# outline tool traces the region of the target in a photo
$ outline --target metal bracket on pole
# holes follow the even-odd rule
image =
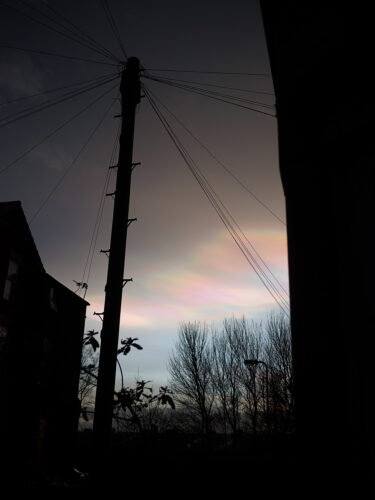
[[[109,259],[110,248],[109,250],[100,250],[100,253],[104,253]]]
[[[132,169],[133,171],[135,167],[141,165],[141,162],[135,162],[137,163],[132,163]]]
[[[132,222],[137,221],[137,218],[130,218],[132,219],[128,219],[127,223],[127,227],[129,227]]]
[[[100,313],[94,312],[93,315],[99,316],[99,317],[103,323],[103,318],[104,312]]]
[[[133,280],[133,278],[129,278],[131,279],[123,279],[123,283],[122,287],[124,287],[128,282],[132,282]]]

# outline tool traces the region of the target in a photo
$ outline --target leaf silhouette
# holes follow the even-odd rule
[[[100,347],[99,343],[96,339],[92,337],[89,342],[93,348],[93,349],[95,353],[96,349]]]

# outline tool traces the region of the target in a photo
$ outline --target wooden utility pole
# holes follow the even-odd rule
[[[132,57],[127,60],[126,68],[123,70],[120,89],[122,100],[122,121],[117,176],[111,238],[105,295],[99,366],[94,419],[94,443],[97,454],[102,458],[106,457],[110,446],[115,380],[122,295],[123,286],[126,280],[123,279],[125,260],[127,233],[129,222],[129,210],[131,179],[133,164],[132,160],[135,116],[136,107],[140,100],[139,59]]]

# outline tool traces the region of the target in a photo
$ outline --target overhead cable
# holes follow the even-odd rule
[[[221,201],[217,194],[209,184],[207,180],[194,162],[185,148],[174,132],[169,123],[161,112],[157,105],[150,94],[147,88],[143,86],[144,92],[156,114],[191,172],[195,178],[213,207],[225,226],[238,247],[263,284],[285,314],[289,315],[287,302],[283,295],[272,281],[260,264],[249,250],[231,221],[233,217],[228,218],[226,212],[230,213],[226,208],[223,210],[224,205]]]
[[[274,217],[285,226],[286,224],[276,213],[254,194],[234,173],[215,155],[208,148],[187,126],[183,124],[181,120],[163,103],[149,90],[155,100],[172,116],[180,125],[215,161],[238,183],[260,204]]]
[[[111,66],[118,66],[118,64],[95,60],[91,59],[83,58],[72,56],[45,51],[34,49],[19,47],[8,45],[0,45],[0,48],[4,48],[32,53],[40,54],[45,55],[72,60],[97,64]]]
[[[206,89],[201,89],[190,87],[191,86],[182,85],[172,82],[166,80],[149,77],[144,77],[146,78],[166,85],[184,90],[200,95],[222,102],[238,107],[245,109],[275,118],[276,114],[269,113],[265,111],[252,107],[243,105],[232,101],[239,99],[235,96],[231,96],[228,98],[232,100],[230,100],[216,96],[214,92],[209,91]],[[257,103],[256,105],[269,108],[271,106],[267,104]]]
[[[93,83],[85,86],[80,89],[69,92],[60,96],[54,97],[48,100],[44,103],[40,103],[32,106],[23,110],[15,112],[6,116],[0,120],[0,128],[1,128],[17,121],[28,117],[34,114],[50,108],[56,105],[64,102],[68,100],[76,97],[82,94],[100,87],[109,83],[117,79],[118,75],[107,78],[102,81]]]
[[[39,207],[31,218],[28,222],[30,226],[36,218],[40,213],[48,202],[52,197],[58,189],[81,155],[88,145],[93,137],[113,106],[116,101],[113,101],[103,115],[97,124],[91,132],[81,148],[68,167],[49,193],[45,198]]]
[[[200,85],[231,90],[248,93],[265,95],[274,97],[275,93],[248,89],[235,87],[231,87],[227,86],[204,82],[200,82],[181,79],[163,77],[164,80],[166,80],[183,83]],[[145,75],[155,77],[155,75],[149,74]],[[162,77],[157,77],[160,78]]]
[[[115,55],[100,43],[92,37],[86,33],[79,27],[55,8],[51,6],[49,2],[42,0],[42,3],[51,11],[58,17],[87,39],[87,40],[91,42],[108,55],[108,57],[118,62],[121,62]]]
[[[69,35],[44,22],[25,12],[17,8],[13,5],[6,4],[4,1],[0,1],[0,5],[1,5],[16,12],[22,16],[31,20],[36,23],[41,25],[52,31],[85,47],[102,55],[103,56],[109,58],[106,56],[99,50],[95,48],[91,45],[85,42],[74,36]]]
[[[173,86],[183,89],[190,90],[196,90],[214,96],[234,100],[267,108],[274,109],[274,105],[258,101],[256,101],[246,98],[240,96],[236,96],[231,94],[224,94],[224,93],[204,88],[180,83],[172,79],[155,77],[151,76],[145,76],[145,78],[162,83],[169,83]]]
[[[100,81],[108,77],[116,76],[114,75],[118,73],[112,73],[108,74],[102,75],[96,77],[85,80],[54,88],[41,91],[37,93],[26,95],[6,101],[0,102],[0,106],[12,104],[20,101],[42,96],[50,93],[59,92],[59,91],[78,86],[93,82]]]
[[[101,4],[113,33],[118,42],[126,61],[128,57],[123,44],[120,33],[117,26],[109,5],[107,0],[101,0]]]
[[[93,260],[102,219],[106,197],[106,192],[107,194],[112,171],[112,169],[108,167],[102,191],[99,204],[93,229],[89,247],[82,275],[81,282],[86,284],[84,295],[86,293],[89,282]],[[109,163],[110,167],[114,164],[117,148],[118,148],[120,132],[121,128],[121,124],[119,124]]]
[[[118,61],[115,55],[108,50],[91,37],[85,34],[82,29],[81,29],[72,24],[74,23],[64,21],[65,24],[59,21],[52,17],[41,9],[28,3],[26,0],[18,0],[22,3],[28,8],[33,10],[43,17],[50,21],[56,25],[69,33],[75,38],[81,41],[86,47],[89,46],[98,53],[102,55],[115,61]],[[44,3],[56,16],[56,11],[52,8],[45,2]],[[75,28],[72,31],[71,27]],[[57,16],[61,18],[63,16]],[[67,23],[70,26],[66,26]]]
[[[10,168],[50,138],[83,113],[90,108],[97,102],[113,90],[118,87],[117,83],[116,85],[107,90],[99,96],[92,101],[78,112],[76,113],[70,118],[62,123],[58,127],[48,134],[42,139],[36,143],[11,162],[5,166],[0,170],[0,175],[7,171]]]
[[[258,76],[269,77],[270,75],[271,74],[265,73],[259,73],[239,72],[235,72],[213,71],[196,70],[176,69],[171,69],[149,68],[144,68],[144,70],[149,71],[169,72],[182,73],[186,73],[209,74],[231,75],[246,76]]]

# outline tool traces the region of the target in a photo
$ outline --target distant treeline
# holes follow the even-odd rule
[[[199,322],[181,324],[177,341],[168,361],[169,387],[161,387],[157,395],[146,381],[139,380],[135,388],[124,388],[120,399],[120,393],[116,394],[121,404],[117,404],[113,424],[115,430],[119,432],[134,432],[147,434],[165,432],[190,433],[199,436],[208,443],[214,435],[223,436],[235,446],[241,440],[239,436],[263,434],[284,435],[294,431],[294,408],[292,392],[292,362],[290,328],[285,316],[271,313],[263,323],[233,318],[224,320],[221,328],[210,327]],[[81,398],[89,402],[96,381],[93,377],[87,382],[87,371],[82,373]],[[97,356],[87,356],[87,351],[83,361],[92,368],[97,364]]]
[[[213,432],[235,436],[242,433],[261,433],[284,434],[294,430],[294,409],[292,391],[292,359],[289,323],[283,315],[271,314],[264,323],[250,322],[244,319],[225,319],[221,329],[210,328],[200,323],[183,323],[180,328],[178,340],[169,360],[170,388],[179,407],[183,409],[185,427],[208,435]]]

